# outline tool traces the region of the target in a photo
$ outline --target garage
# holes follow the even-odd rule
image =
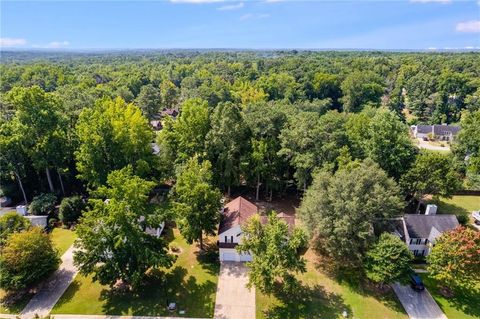
[[[252,256],[249,254],[240,254],[240,261],[245,262],[253,261],[252,260]]]
[[[223,261],[237,261],[237,254],[234,252],[221,252],[220,260]]]

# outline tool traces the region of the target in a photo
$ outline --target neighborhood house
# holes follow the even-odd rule
[[[219,227],[218,235],[219,255],[220,261],[238,261],[236,262],[252,261],[252,254],[240,254],[235,248],[241,241],[243,234],[241,227],[247,222],[247,220],[258,213],[258,207],[254,204],[244,198],[239,196],[224,206]],[[287,223],[292,229],[294,225],[294,217],[280,212],[277,216]],[[260,216],[261,223],[267,223],[267,217],[265,216]]]
[[[407,245],[410,251],[412,251],[415,256],[427,256],[430,252],[436,240],[442,233],[456,228],[459,224],[455,215],[446,215],[448,214],[436,215],[434,211],[433,213],[423,215],[421,214],[407,214],[398,221],[397,227],[395,232]]]
[[[410,127],[412,132],[415,138],[424,139],[432,139],[446,141],[452,141],[457,133],[460,131],[460,127],[452,125],[414,125]]]

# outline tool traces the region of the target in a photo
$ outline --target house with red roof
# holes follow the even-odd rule
[[[259,213],[258,207],[254,204],[243,197],[239,196],[224,206],[219,227],[218,235],[219,255],[220,261],[230,261],[243,262],[252,260],[252,254],[242,254],[236,251],[236,247],[241,241],[243,235],[242,226],[253,216]],[[294,225],[294,217],[283,213],[279,213],[278,217],[285,221],[292,229]],[[261,216],[260,219],[262,223],[266,223],[267,219],[266,216]]]

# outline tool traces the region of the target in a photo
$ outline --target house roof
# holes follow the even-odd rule
[[[460,128],[459,126],[449,125],[417,125],[417,133],[425,134],[432,133],[432,132],[436,135],[443,135],[450,134],[455,135],[459,132]]]
[[[221,221],[219,227],[219,234],[235,226],[244,224],[251,216],[255,215],[258,211],[257,206],[244,198],[240,196],[225,205],[222,215]]]
[[[249,218],[258,213],[258,209],[257,206],[246,199],[240,196],[225,205],[221,218],[218,234],[221,234],[227,230],[232,228],[238,225],[243,225]],[[293,215],[289,215],[283,212],[276,215],[289,226],[290,231],[292,231],[295,224],[295,218]],[[264,215],[261,215],[260,218],[261,223],[264,224],[268,221],[268,217]]]
[[[410,214],[406,214],[404,218],[409,236],[412,238],[428,238],[431,232],[432,228],[436,229],[440,232],[444,232],[455,228],[459,225],[458,221],[455,215],[430,215]]]

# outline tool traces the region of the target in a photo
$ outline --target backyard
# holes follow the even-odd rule
[[[471,218],[470,213],[475,210],[480,210],[480,196],[468,195],[456,195],[449,199],[447,198],[441,198],[438,200],[431,200],[427,203],[432,203],[438,205],[438,213],[443,214],[448,214],[463,215],[467,216]]]
[[[52,314],[104,314],[149,316],[172,315],[167,309],[168,302],[176,302],[178,311],[175,316],[198,317],[213,317],[217,279],[219,268],[216,254],[213,249],[206,253],[201,253],[195,245],[189,245],[179,233],[178,229],[167,228],[164,235],[170,243],[170,247],[176,247],[178,258],[172,267],[165,271],[164,281],[158,277],[149,280],[148,285],[138,293],[134,294],[129,292],[112,292],[108,286],[103,286],[97,282],[93,282],[91,277],[78,275],[58,302],[52,311]],[[212,239],[209,243],[211,247],[217,246]]]
[[[58,251],[61,257],[65,252],[73,243],[76,237],[75,233],[71,230],[59,228],[55,228],[51,233],[51,239],[54,245]],[[32,296],[27,294],[16,302],[12,304],[7,307],[0,303],[0,313],[11,314],[17,314],[21,312],[28,302]],[[0,301],[4,298],[6,292],[0,289]]]
[[[424,283],[430,293],[442,310],[448,318],[463,319],[472,319],[480,317],[480,303],[478,299],[480,295],[480,285],[477,285],[476,289],[457,291],[453,297],[448,298],[448,299],[441,295],[438,288],[438,282],[434,279],[428,276],[428,274],[421,274]]]
[[[365,288],[355,285],[351,286],[346,283],[342,283],[335,281],[316,269],[316,256],[310,249],[305,256],[307,259],[307,273],[298,276],[302,283],[302,287],[293,299],[291,295],[270,297],[256,293],[256,306],[257,318],[343,318],[343,312],[346,311],[349,317],[374,319],[379,318],[385,319],[408,318],[400,304],[392,292],[382,295]]]

